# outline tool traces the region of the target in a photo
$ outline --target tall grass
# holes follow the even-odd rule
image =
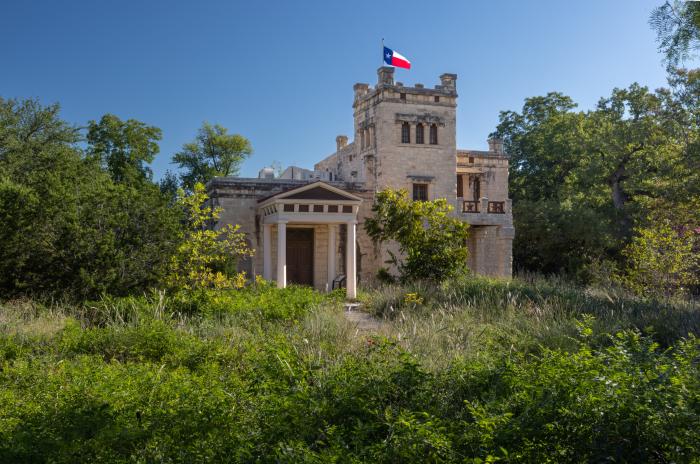
[[[499,356],[510,351],[537,352],[543,345],[550,348],[575,349],[578,332],[577,322],[587,316],[593,316],[595,333],[600,334],[592,343],[602,346],[610,341],[605,335],[632,328],[650,335],[663,346],[669,346],[680,338],[693,334],[700,334],[700,307],[695,300],[655,300],[641,299],[615,287],[582,288],[560,279],[531,276],[509,280],[492,279],[473,276],[463,276],[439,285],[427,282],[419,282],[403,285],[396,284],[381,286],[361,295],[367,310],[383,321],[382,334],[400,340],[403,346],[441,366],[457,357]]]

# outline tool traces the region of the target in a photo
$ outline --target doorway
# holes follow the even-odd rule
[[[314,228],[288,228],[286,241],[287,245],[286,256],[287,254],[287,279],[288,283],[312,286],[314,285],[313,279],[314,271],[313,267],[314,257]]]

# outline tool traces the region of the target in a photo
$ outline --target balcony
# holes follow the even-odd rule
[[[490,225],[501,226],[512,226],[512,221],[511,200],[509,199],[502,201],[489,201],[488,198],[482,198],[477,201],[465,201],[457,199],[462,204],[461,211],[461,216],[463,220],[471,225],[478,226],[486,226]]]
[[[484,205],[488,214],[506,214],[506,201],[488,201],[487,199],[483,199],[480,201],[463,201],[462,213],[481,213],[484,209]]]

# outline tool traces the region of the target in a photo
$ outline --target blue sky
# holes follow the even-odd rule
[[[203,121],[218,123],[251,139],[255,152],[243,166],[241,175],[254,177],[260,168],[274,161],[308,167],[334,150],[336,134],[352,134],[352,85],[357,82],[376,83],[376,69],[381,63],[380,39],[412,61],[413,70],[397,70],[397,81],[434,86],[442,72],[458,73],[458,147],[480,149],[498,121],[499,110],[520,109],[524,98],[552,91],[565,92],[586,110],[616,87],[624,87],[635,81],[655,89],[665,84],[665,73],[648,20],[649,12],[663,0],[527,1],[327,1],[187,1],[65,1],[4,1],[0,34],[0,96],[7,98],[38,98],[45,104],[60,102],[63,118],[79,126],[108,112],[123,118],[135,118],[163,129],[162,151],[152,166],[157,177],[173,167],[170,156],[193,137]]]

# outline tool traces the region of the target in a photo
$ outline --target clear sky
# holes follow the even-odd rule
[[[255,176],[260,168],[274,161],[308,167],[334,150],[336,134],[348,134],[352,140],[352,85],[357,82],[376,83],[376,70],[381,64],[381,39],[412,61],[413,70],[396,70],[396,79],[409,86],[419,82],[432,87],[444,71],[458,74],[458,148],[483,149],[498,120],[499,110],[520,109],[524,98],[552,91],[567,93],[586,110],[616,87],[625,87],[635,81],[653,88],[665,85],[665,73],[648,20],[650,11],[663,0],[527,1],[299,1],[52,1],[12,0],[3,2],[0,17],[0,96],[7,98],[38,98],[45,104],[60,102],[63,118],[79,126],[108,112],[123,118],[135,118],[163,129],[162,151],[152,166],[157,177],[173,167],[170,156],[193,137],[203,121],[218,123],[251,139],[255,153],[242,167],[242,176]]]

